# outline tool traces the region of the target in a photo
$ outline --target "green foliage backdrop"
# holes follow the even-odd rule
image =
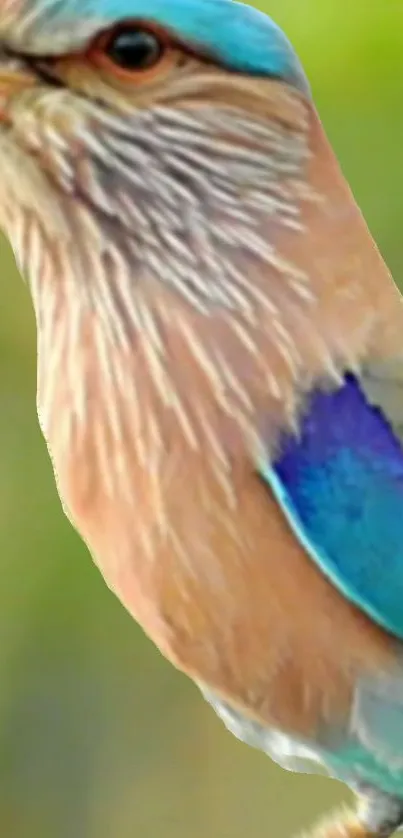
[[[17,838],[68,838],[235,838],[273,836],[284,838],[347,794],[341,786],[326,779],[289,775],[229,736],[194,687],[164,661],[106,588],[82,544],[62,514],[35,414],[35,340],[34,323],[27,291],[16,271],[9,246],[0,240],[0,581],[0,833]],[[309,75],[320,114],[368,222],[396,278],[403,278],[403,94],[403,5],[400,0],[261,0],[261,5],[285,28],[300,54]]]

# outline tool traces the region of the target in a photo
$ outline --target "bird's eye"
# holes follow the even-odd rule
[[[158,64],[164,53],[164,45],[158,35],[149,30],[133,25],[127,25],[116,30],[105,37],[102,46],[103,57],[117,69],[126,73],[137,73],[151,69]]]

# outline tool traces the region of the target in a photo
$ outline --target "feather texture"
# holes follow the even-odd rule
[[[367,400],[356,377],[348,374],[339,388],[330,392],[316,391],[309,397],[297,434],[282,441],[280,454],[274,463],[262,466],[262,473],[271,485],[295,532],[311,556],[346,596],[382,625],[402,639],[403,635],[403,524],[401,514],[403,506],[403,449],[385,412]],[[393,584],[382,584],[382,580],[393,580]]]

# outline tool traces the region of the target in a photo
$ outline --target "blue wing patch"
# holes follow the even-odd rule
[[[342,386],[334,392],[317,391],[312,394],[302,418],[298,436],[287,435],[282,439],[277,460],[260,467],[260,473],[271,487],[292,528],[309,555],[342,593],[381,626],[403,640],[403,450],[400,442],[381,410],[369,403],[356,376],[347,375]]]

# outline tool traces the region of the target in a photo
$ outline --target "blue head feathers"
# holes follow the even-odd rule
[[[281,29],[268,17],[255,9],[232,0],[63,0],[34,0],[38,7],[34,16],[28,15],[26,27],[22,21],[21,33],[25,32],[34,51],[55,51],[80,48],[89,35],[122,20],[137,19],[156,23],[178,35],[182,40],[202,50],[223,64],[236,71],[265,76],[274,76],[286,80],[307,93],[309,89],[303,70],[294,50]]]

